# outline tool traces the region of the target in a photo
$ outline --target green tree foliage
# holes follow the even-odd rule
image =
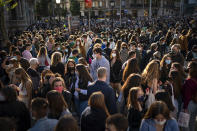
[[[70,0],[70,10],[73,16],[81,15],[80,14],[80,3],[76,0]]]
[[[3,44],[4,45],[0,45],[2,47],[6,46],[6,45],[9,40],[7,31],[5,25],[5,17],[4,13],[5,9],[8,11],[15,8],[18,4],[16,0],[0,0],[0,34],[2,35],[2,39],[1,37]],[[9,46],[8,44],[7,46]]]

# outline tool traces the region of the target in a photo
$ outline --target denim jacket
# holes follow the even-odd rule
[[[28,130],[30,131],[54,131],[54,129],[57,124],[58,120],[54,119],[48,119],[47,117],[43,117],[45,118],[42,118],[38,120],[37,121],[33,127]]]
[[[141,131],[156,131],[155,124],[154,120],[152,119],[143,119],[141,123],[140,130]],[[175,119],[169,119],[168,121],[167,119],[164,129],[164,131],[179,131],[179,128],[177,123]]]

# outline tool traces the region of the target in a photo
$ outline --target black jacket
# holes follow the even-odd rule
[[[63,78],[64,76],[65,68],[63,63],[59,62],[56,66],[51,65],[50,68],[50,70],[54,73],[59,73]]]
[[[105,100],[106,105],[110,114],[114,114],[118,112],[117,111],[116,100],[114,91],[111,86],[110,86],[105,82],[98,80],[96,81],[89,86],[88,86],[87,90],[88,88],[87,93],[88,97],[93,93],[99,91],[100,91],[104,94]]]
[[[16,122],[17,127],[17,131],[26,131],[30,128],[31,124],[31,121],[30,114],[24,103],[19,101],[15,101],[13,102],[0,102],[0,117],[6,117],[13,118]]]
[[[138,111],[137,109],[131,108],[128,110],[128,116],[129,128],[130,130],[128,131],[134,131],[132,130],[136,131],[134,130],[139,130],[142,118],[143,118],[143,112]]]
[[[110,65],[110,82],[115,83],[119,83],[121,80],[122,79],[121,74],[122,62],[118,60],[116,60],[116,61],[111,67],[111,62]]]
[[[192,61],[194,59],[197,59],[197,58],[194,58],[194,55],[192,54],[196,53],[197,55],[197,52],[196,52],[191,51],[187,54],[186,61]]]
[[[83,111],[81,118],[81,131],[105,131],[105,121],[107,117],[107,116],[104,110],[96,108],[88,107]]]
[[[27,72],[28,74],[31,78],[33,86],[32,91],[33,91],[32,94],[33,99],[34,98],[38,95],[38,91],[40,84],[40,76],[38,72],[30,68],[28,68]]]

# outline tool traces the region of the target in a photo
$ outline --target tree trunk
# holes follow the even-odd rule
[[[7,31],[5,25],[5,19],[4,12],[4,8],[2,5],[0,8],[0,31],[2,34],[2,45],[1,43],[0,47],[5,47],[7,43],[9,40]]]

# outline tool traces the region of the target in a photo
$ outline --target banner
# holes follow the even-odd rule
[[[92,0],[85,0],[85,7],[88,8],[92,8]]]

